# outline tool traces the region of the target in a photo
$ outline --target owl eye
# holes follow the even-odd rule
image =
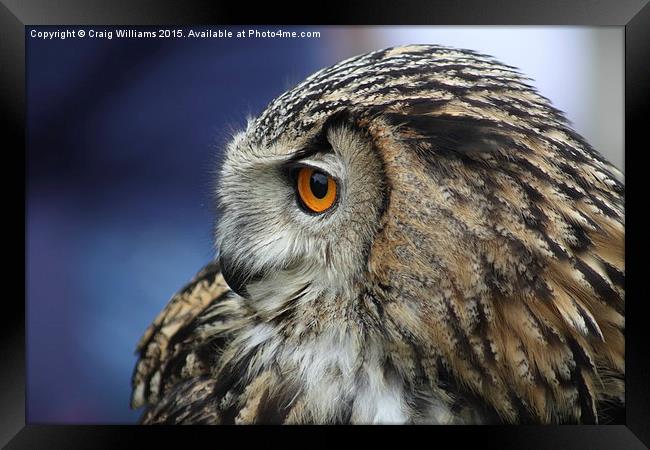
[[[337,186],[335,180],[330,176],[313,168],[307,167],[303,167],[298,170],[297,181],[297,190],[299,199],[302,205],[308,210],[315,213],[322,213],[329,209],[335,203]]]

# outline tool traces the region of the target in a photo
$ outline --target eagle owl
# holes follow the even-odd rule
[[[515,69],[477,52],[430,45],[392,47],[355,57],[315,73],[274,101],[227,144],[217,186],[218,222],[215,241],[219,256],[174,296],[146,332],[138,346],[139,359],[133,375],[132,407],[146,406],[142,423],[250,424],[255,423],[412,423],[445,424],[508,423],[609,423],[624,406],[624,176],[569,127],[566,118]]]

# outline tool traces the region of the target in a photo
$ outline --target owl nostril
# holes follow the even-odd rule
[[[250,298],[246,289],[246,284],[250,278],[244,275],[241,271],[234,270],[231,261],[221,253],[219,258],[220,262],[221,270],[224,279],[230,288],[241,297]]]

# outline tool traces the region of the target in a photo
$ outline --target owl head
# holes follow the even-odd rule
[[[596,368],[605,367],[608,374],[622,373],[623,285],[623,186],[621,173],[607,162],[567,125],[566,119],[513,68],[476,52],[429,45],[416,45],[386,49],[355,57],[317,72],[273,102],[227,145],[216,192],[219,209],[216,242],[224,278],[261,319],[285,333],[312,335],[335,329],[380,341],[382,357],[392,376],[453,395],[455,389],[487,401],[496,415],[512,420],[532,416],[548,420],[589,420],[595,417],[596,403],[610,392],[620,396],[622,379],[601,375]]]
[[[256,141],[251,133],[256,127],[251,123],[247,132],[237,135],[229,146],[221,174],[219,192],[220,218],[217,243],[224,272],[230,287],[252,301],[269,299],[270,290],[282,290],[286,294],[295,289],[307,289],[339,295],[352,296],[367,275],[367,261],[386,208],[387,188],[383,164],[368,132],[357,125],[349,114],[332,114],[300,136],[288,135],[273,141]]]

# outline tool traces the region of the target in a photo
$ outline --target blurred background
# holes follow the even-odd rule
[[[27,198],[26,213],[27,423],[134,423],[142,412],[129,410],[130,379],[135,361],[135,344],[169,297],[213,257],[212,233],[215,220],[211,192],[218,155],[231,133],[245,124],[246,115],[259,113],[271,100],[316,70],[357,54],[399,44],[432,43],[472,49],[495,56],[506,64],[517,66],[554,105],[565,112],[578,132],[619,168],[623,169],[623,138],[624,36],[622,27],[282,27],[287,31],[319,31],[319,38],[173,39],[31,39],[27,26]],[[213,27],[234,31],[255,28],[263,32],[267,27]],[[35,27],[36,31],[54,31],[65,27]]]

